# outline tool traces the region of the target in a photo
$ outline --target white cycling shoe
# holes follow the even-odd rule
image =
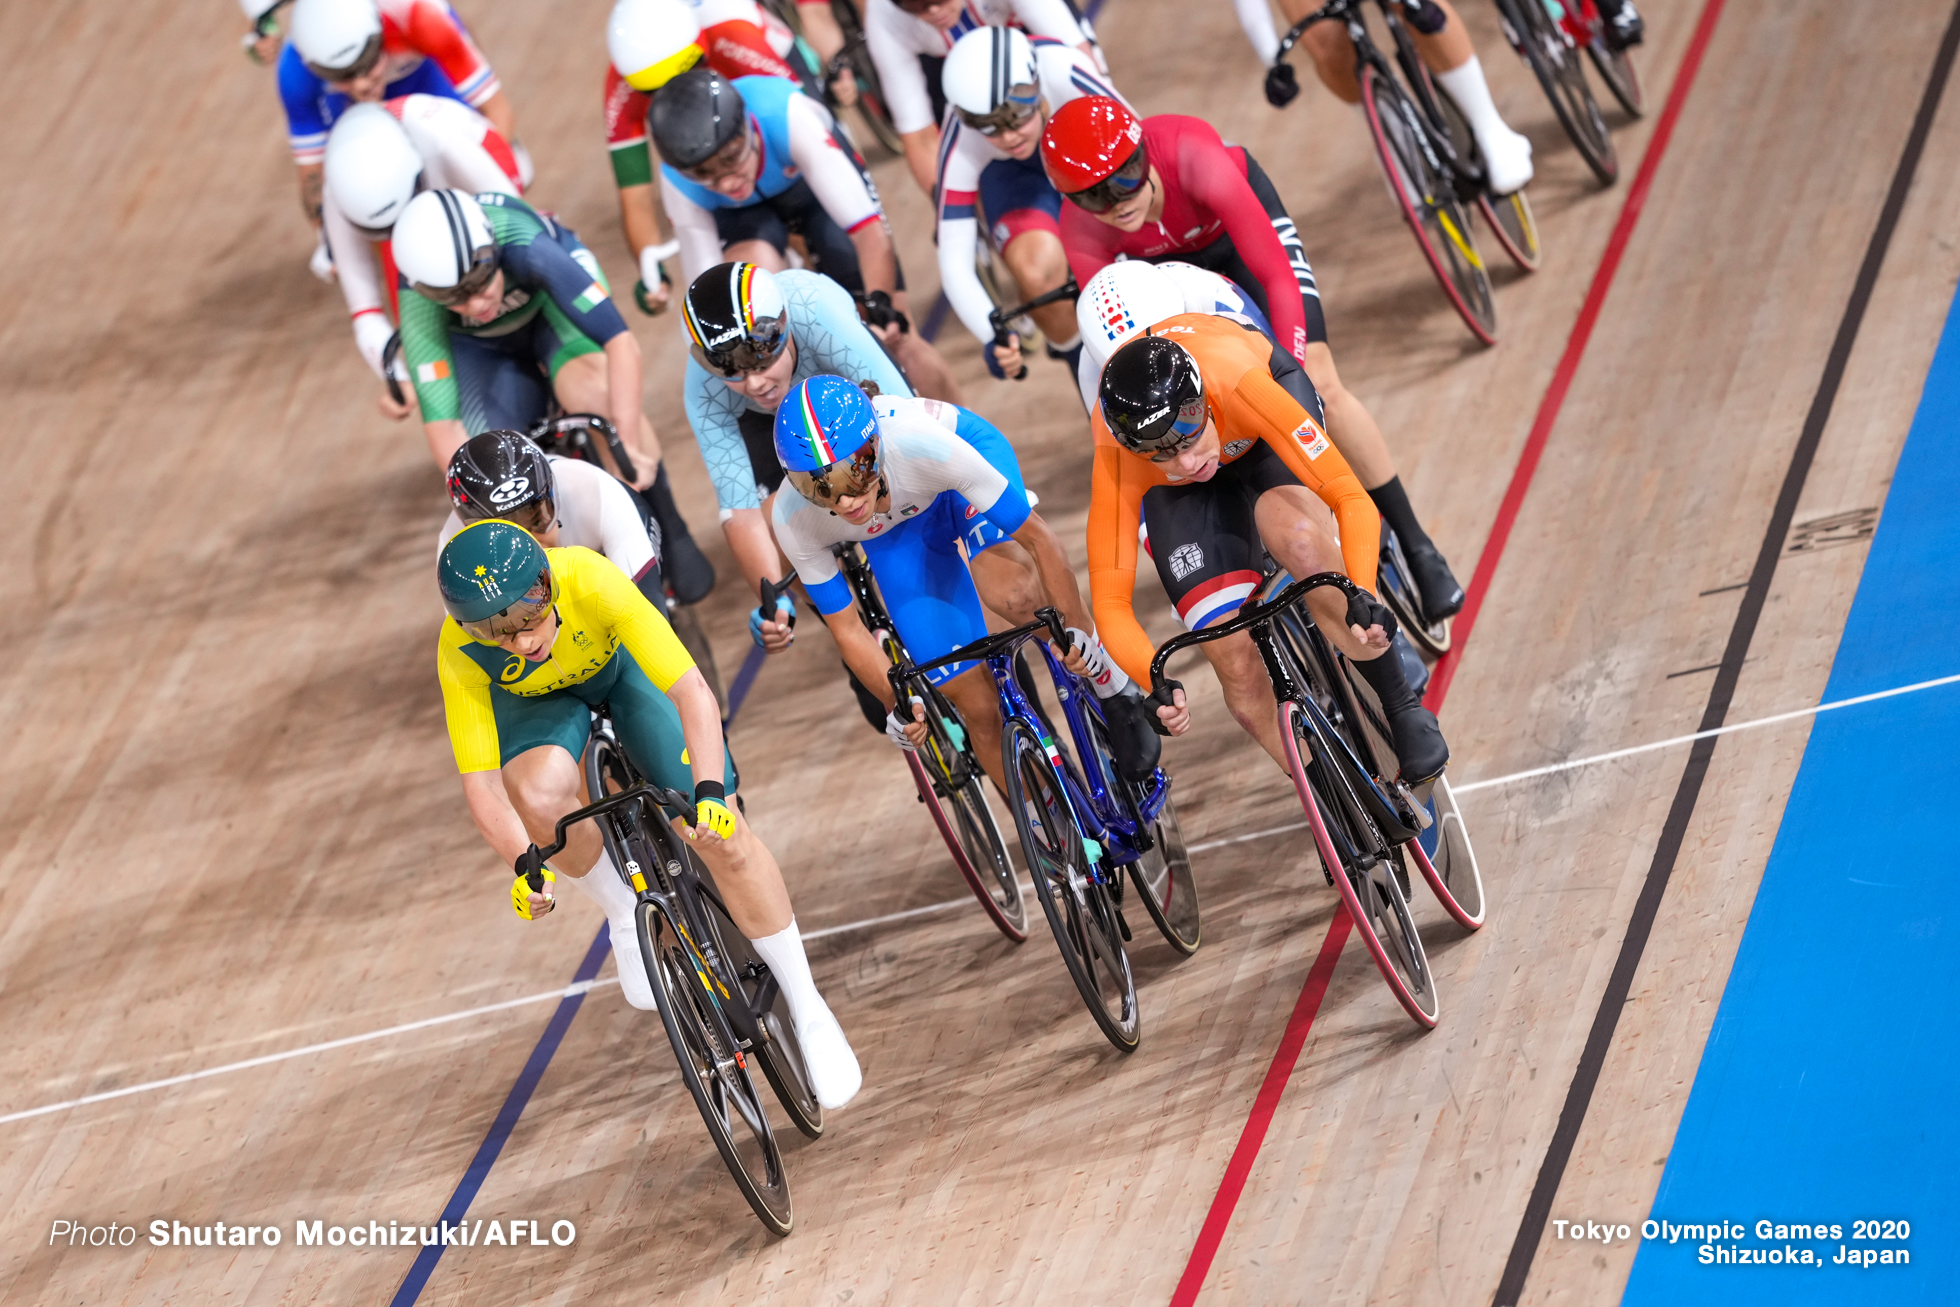
[[[820,1105],[827,1110],[841,1108],[855,1097],[863,1082],[859,1062],[834,1016],[826,1008],[819,1017],[796,1031],[813,1092]]]
[[[1485,160],[1491,193],[1501,196],[1508,195],[1521,189],[1533,179],[1532,146],[1527,137],[1504,127],[1501,132],[1493,130],[1487,139],[1479,139],[1478,144]]]

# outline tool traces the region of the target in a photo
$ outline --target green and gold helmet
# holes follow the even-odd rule
[[[532,624],[556,600],[556,588],[546,551],[528,531],[504,519],[487,519],[467,525],[444,545],[438,560],[438,579],[446,609],[464,630],[478,640],[493,643]]]

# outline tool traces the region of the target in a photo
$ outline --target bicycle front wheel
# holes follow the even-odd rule
[[[1446,777],[1439,777],[1426,803],[1435,823],[1419,835],[1411,854],[1444,908],[1466,929],[1478,929],[1485,922],[1487,907],[1480,871],[1463,818]]]
[[[1140,1009],[1115,905],[1096,876],[1101,850],[1085,837],[1067,798],[1065,787],[1048,745],[1028,722],[1017,718],[1005,724],[1003,750],[1010,789],[1009,799],[1023,852],[1047,918],[1073,982],[1094,1020],[1112,1044],[1123,1052],[1135,1051],[1140,1037]]]
[[[1533,71],[1563,128],[1601,183],[1611,186],[1617,179],[1618,165],[1615,145],[1587,82],[1579,53],[1550,9],[1560,0],[1500,0],[1500,11],[1506,35]]]
[[[749,1020],[736,1027],[753,1024],[751,1051],[763,1070],[777,1098],[800,1132],[810,1139],[820,1138],[824,1129],[824,1109],[816,1099],[793,1025],[786,996],[747,938],[735,924],[705,872],[698,905],[714,937],[719,957],[739,984]]]
[[[928,763],[913,751],[905,755],[917,790],[937,826],[959,872],[1001,933],[1016,944],[1026,940],[1027,920],[1022,887],[984,793],[984,775],[975,764],[974,775],[954,786],[934,763]]]
[[[736,988],[726,977],[711,974],[702,956],[651,901],[641,901],[635,911],[641,949],[652,983],[653,993],[685,1083],[727,1168],[762,1224],[778,1237],[789,1234],[793,1224],[793,1207],[781,1155],[744,1058],[735,1046],[718,1007],[732,998]]]
[[[1172,801],[1168,794],[1150,832],[1153,845],[1127,868],[1146,910],[1165,939],[1183,956],[1192,956],[1201,944],[1201,917],[1187,847]],[[1101,717],[1092,711],[1089,723],[1103,775],[1111,785],[1128,790],[1133,800],[1128,806],[1132,819],[1141,820],[1134,797],[1139,790],[1121,779]]]
[[[1628,51],[1614,51],[1607,45],[1603,36],[1595,33],[1586,50],[1595,68],[1615,98],[1628,115],[1636,119],[1644,116],[1644,93]]]
[[[1362,69],[1362,103],[1391,191],[1447,298],[1475,337],[1485,345],[1496,342],[1496,316],[1487,270],[1475,243],[1468,216],[1429,141],[1420,111],[1398,85],[1370,64]]]
[[[1313,832],[1317,851],[1363,941],[1389,988],[1414,1021],[1425,1028],[1434,1028],[1439,1012],[1435,982],[1408,903],[1408,875],[1399,849],[1383,849],[1378,838],[1363,841],[1352,823],[1360,808],[1359,800],[1335,792],[1346,781],[1334,756],[1323,757],[1314,749],[1313,730],[1298,704],[1288,699],[1280,704],[1280,726],[1290,773]]]

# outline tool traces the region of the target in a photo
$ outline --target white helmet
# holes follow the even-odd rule
[[[356,226],[379,234],[391,229],[417,191],[425,163],[400,122],[381,104],[353,104],[334,124],[325,147],[324,184],[341,211]]]
[[[694,8],[683,0],[618,0],[607,21],[607,44],[612,63],[622,78],[637,91],[653,91],[694,65],[703,55],[697,43],[701,28]]]
[[[1086,354],[1099,370],[1118,347],[1132,336],[1186,310],[1185,296],[1172,275],[1149,263],[1138,260],[1123,260],[1105,266],[1083,289],[1076,306],[1077,323]]]
[[[290,19],[290,38],[307,68],[328,82],[347,81],[370,71],[382,54],[382,24],[376,0],[296,0]]]
[[[1219,274],[1190,263],[1168,259],[1152,266],[1168,277],[1182,295],[1187,312],[1215,313],[1242,316],[1250,300],[1235,283]]]
[[[256,24],[260,18],[287,0],[239,0],[241,11],[248,22]]]
[[[459,190],[432,190],[413,197],[394,224],[391,248],[396,267],[418,292],[440,303],[457,304],[484,289],[497,269],[495,236],[478,200]]]
[[[982,26],[962,35],[945,57],[941,72],[942,92],[967,124],[977,129],[1010,127],[1026,120],[1039,100],[1039,74],[1032,46],[1023,33],[1010,27]]]

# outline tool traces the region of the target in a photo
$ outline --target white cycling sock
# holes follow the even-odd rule
[[[600,906],[608,921],[608,931],[623,994],[631,1006],[643,1010],[652,1010],[656,1007],[639,942],[635,916],[636,896],[620,877],[609,855],[602,849],[593,867],[582,877],[561,877],[561,883],[569,881]]]
[[[610,923],[632,926],[636,895],[621,879],[608,853],[602,849],[593,867],[582,877],[561,876],[560,883],[568,881],[579,888],[604,911]]]
[[[1479,58],[1474,54],[1458,67],[1432,75],[1463,113],[1485,155],[1490,153],[1492,139],[1500,140],[1515,134],[1495,108]]]
[[[1131,684],[1130,677],[1115,663],[1096,635],[1072,627],[1068,628],[1075,648],[1081,651],[1089,669],[1088,678],[1098,699],[1106,699],[1120,693]]]
[[[801,1032],[809,1022],[827,1018],[834,1019],[814,983],[798,927],[793,917],[791,922],[783,931],[751,941],[756,953],[769,969],[788,1001],[793,1022]]]

